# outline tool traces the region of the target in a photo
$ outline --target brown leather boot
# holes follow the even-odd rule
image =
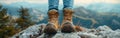
[[[58,18],[59,14],[57,10],[53,9],[48,11],[48,15],[49,19],[48,18],[48,23],[44,30],[44,33],[49,34],[56,34],[58,29],[59,29]]]
[[[77,32],[81,31],[85,31],[84,30],[83,28],[79,26],[76,26],[74,27]]]
[[[63,13],[64,14],[63,23],[66,22],[72,22],[72,18],[74,11],[73,10],[68,8],[64,8]]]
[[[73,10],[68,8],[65,8],[63,11],[64,16],[62,25],[61,30],[61,32],[68,33],[75,32],[74,26],[72,22]]]

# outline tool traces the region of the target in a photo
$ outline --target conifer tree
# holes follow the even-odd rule
[[[13,26],[13,25],[7,23],[10,23],[10,18],[9,20],[10,16],[7,15],[7,9],[2,7],[2,5],[0,5],[0,38],[7,38],[15,34],[16,32],[14,27]]]
[[[9,21],[9,16],[7,16],[7,9],[6,8],[2,8],[2,6],[0,6],[0,28],[3,28],[1,27],[6,26]]]
[[[20,7],[22,8],[18,11],[20,14],[20,18],[18,18],[16,22],[17,22],[20,27],[21,25],[21,28],[22,30],[28,27],[29,26],[33,25],[34,24],[31,20],[30,21],[31,17],[29,14],[29,10],[30,9],[26,8]]]

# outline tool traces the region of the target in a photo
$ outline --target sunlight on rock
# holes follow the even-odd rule
[[[46,37],[49,38],[119,38],[120,36],[120,30],[119,29],[117,30],[113,30],[109,27],[106,25],[102,25],[104,26],[99,26],[99,27],[95,29],[91,29],[85,28],[85,31],[76,32],[70,33],[61,33],[59,30],[58,33],[52,36]],[[47,35],[43,33],[40,35],[39,36],[40,31],[39,33],[40,29],[41,29],[44,27],[42,26],[46,24],[40,24],[38,25],[34,25],[30,27],[25,30],[24,30],[17,34],[12,37],[13,38],[17,37],[18,35],[19,37],[20,38],[34,38],[32,37],[37,38],[43,38]]]

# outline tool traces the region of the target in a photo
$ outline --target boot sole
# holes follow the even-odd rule
[[[56,29],[51,27],[52,26],[46,26],[44,30],[44,33],[49,35],[53,35],[57,33],[57,30]]]
[[[71,25],[63,25],[61,29],[61,32],[64,33],[68,33],[75,32],[74,26],[73,28]]]

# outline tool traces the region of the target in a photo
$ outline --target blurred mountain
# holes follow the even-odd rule
[[[119,4],[106,3],[92,3],[88,5],[84,5],[85,8],[93,11],[102,12],[114,12],[119,13],[120,11],[120,4],[118,3]],[[41,3],[41,4],[36,3],[22,2],[15,2],[10,4],[2,3],[0,3],[4,5],[9,8],[9,6],[14,7],[20,7],[21,6],[29,8],[33,8],[41,10],[43,10],[43,12],[47,11],[48,7],[48,6],[47,2],[46,4]],[[62,5],[61,5],[58,7],[62,8]],[[74,6],[75,8],[80,6]],[[6,5],[7,5],[8,6],[6,6]]]
[[[9,4],[3,3],[1,3],[3,7],[3,8],[7,8],[7,13],[10,15],[16,17],[14,18],[18,18],[19,17],[19,13],[18,10],[22,7],[29,9],[29,14],[30,14],[32,18],[31,19],[36,22],[40,22],[39,21],[44,19],[46,16],[47,12],[46,12],[48,8],[47,9],[47,4],[39,4],[35,3],[21,2],[15,2],[13,3]]]
[[[18,11],[21,7],[28,8],[30,10],[37,9],[37,11],[41,10],[43,10],[41,11],[46,13],[47,9],[47,3],[46,5],[44,4],[36,4],[25,2],[16,2],[14,3],[8,4],[2,3],[2,5],[3,7],[8,9],[8,13],[14,15],[18,15]]]
[[[95,28],[101,25],[107,25],[113,29],[115,30],[116,29],[120,29],[120,24],[119,26],[120,22],[120,19],[119,21],[120,17],[120,13],[108,12],[100,12],[87,9],[83,7],[79,7],[74,9],[75,11],[75,12],[73,20],[74,22],[73,23],[80,25],[84,27],[93,28]],[[78,22],[78,20],[79,20],[79,21]]]

